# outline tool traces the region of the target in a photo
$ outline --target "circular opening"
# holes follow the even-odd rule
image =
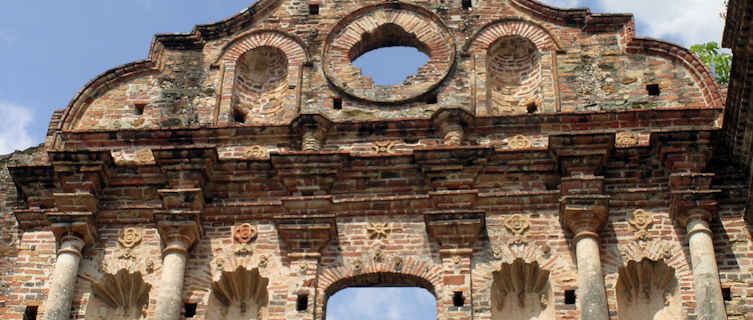
[[[371,78],[375,85],[382,86],[388,86],[400,84],[413,77],[418,73],[420,67],[424,65],[429,61],[429,57],[424,53],[413,47],[398,46],[400,47],[388,47],[375,49],[365,53],[353,61],[353,65],[361,69],[363,75]]]

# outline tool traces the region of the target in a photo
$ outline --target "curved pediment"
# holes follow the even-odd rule
[[[400,119],[428,119],[441,110],[459,106],[476,117],[502,117],[529,114],[551,114],[589,112],[615,112],[639,110],[721,108],[721,94],[712,74],[689,50],[664,41],[634,37],[634,22],[632,14],[593,14],[587,9],[560,9],[531,0],[514,0],[507,2],[475,1],[472,8],[452,7],[431,2],[398,2],[387,4],[370,0],[348,5],[311,4],[315,7],[300,6],[286,0],[260,1],[240,13],[216,23],[196,26],[191,33],[155,35],[148,59],[109,70],[88,83],[70,103],[57,126],[58,130],[91,131],[260,126],[288,127],[299,114],[317,114],[335,123]],[[394,45],[413,46],[429,55],[430,61],[404,83],[390,87],[376,85],[351,63],[357,56],[373,49]],[[526,54],[512,54],[512,49],[527,50]],[[273,86],[264,79],[276,79]],[[266,62],[267,69],[257,68]]]

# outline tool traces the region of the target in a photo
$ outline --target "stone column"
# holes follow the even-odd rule
[[[572,202],[566,200],[574,200],[570,197],[565,197],[562,204],[561,217],[562,224],[574,234],[573,241],[575,243],[578,274],[578,296],[581,315],[582,320],[605,320],[609,319],[604,277],[601,266],[598,230],[606,223],[608,207],[603,203],[607,200],[582,199]]]
[[[699,320],[716,320],[727,319],[724,301],[723,300],[720,282],[712,238],[712,233],[709,227],[709,222],[712,216],[710,212],[703,209],[698,208],[687,211],[685,215],[680,217],[680,223],[686,226],[687,234],[689,245],[696,296],[696,310]]]
[[[163,222],[158,225],[160,236],[164,242],[162,271],[157,298],[154,320],[176,320],[180,318],[182,308],[184,303],[183,298],[183,289],[185,268],[188,255],[188,251],[198,238],[199,234],[198,224],[192,222]]]
[[[81,252],[85,243],[82,239],[74,235],[68,235],[62,236],[60,247],[52,276],[52,281],[45,306],[45,320],[59,320],[70,319],[72,300],[81,257]]]
[[[94,226],[88,222],[53,223],[51,228],[59,244],[57,254],[58,254],[51,280],[49,292],[45,305],[44,320],[66,320],[71,318],[71,306],[83,248],[88,244],[92,243],[94,238],[93,234]],[[67,215],[60,215],[57,217],[63,217]]]

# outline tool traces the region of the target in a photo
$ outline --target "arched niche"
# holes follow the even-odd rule
[[[100,320],[134,320],[147,319],[145,311],[148,304],[151,287],[148,283],[144,282],[143,277],[140,272],[132,273],[124,269],[114,274],[104,274],[100,281],[92,284],[92,297],[88,305],[86,315],[86,319]]]
[[[488,109],[497,114],[518,114],[536,111],[542,103],[542,76],[541,53],[532,41],[520,36],[512,35],[499,38],[488,48],[486,61]]]
[[[302,67],[310,58],[300,39],[282,32],[271,30],[255,30],[241,35],[226,45],[221,54],[213,65],[220,66],[220,107],[216,115],[219,123],[244,124],[277,124],[286,123],[294,118],[298,110],[300,98],[297,88],[302,76]]]
[[[552,300],[552,290],[549,281],[549,271],[541,269],[537,262],[528,263],[521,259],[517,259],[510,263],[503,263],[498,271],[492,272],[493,280],[491,293],[492,309],[492,320],[542,320],[555,318]]]
[[[271,46],[260,46],[246,52],[237,59],[235,77],[232,101],[235,122],[245,122],[249,112],[259,116],[266,116],[275,114],[283,110],[284,96],[287,90],[288,64],[287,56],[281,49]]]
[[[472,56],[473,66],[476,77],[472,85],[477,115],[502,115],[558,111],[559,103],[555,76],[553,71],[556,67],[556,52],[562,48],[549,31],[530,21],[511,19],[505,19],[492,22],[482,27],[469,38],[462,49]]]
[[[667,266],[665,263],[643,258],[641,261],[630,261],[624,266],[620,268],[616,288],[618,307],[618,320],[642,320],[685,319],[682,310],[682,302],[679,292],[678,282],[676,277],[674,268]]]
[[[261,276],[258,269],[247,270],[245,267],[238,267],[235,271],[229,272],[223,272],[219,280],[212,283],[212,292],[206,316],[206,320],[234,319],[242,319],[246,320],[255,319],[266,319],[266,309],[268,302],[268,293],[267,288],[269,280]]]

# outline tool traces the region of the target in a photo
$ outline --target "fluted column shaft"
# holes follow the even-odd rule
[[[686,230],[687,229],[696,296],[696,310],[699,320],[720,320],[727,319],[718,272],[711,232],[708,221],[708,217],[701,215],[691,215],[688,219]]]
[[[73,296],[81,258],[81,251],[85,244],[84,240],[72,234],[68,234],[61,237],[60,246],[52,277],[49,293],[45,305],[45,320],[68,320],[71,316],[71,308]]]

